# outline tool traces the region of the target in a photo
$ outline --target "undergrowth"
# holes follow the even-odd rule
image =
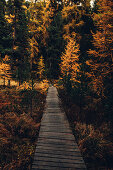
[[[81,119],[84,117],[81,115],[85,114],[87,119],[88,116],[91,118],[91,111],[90,113],[88,109],[82,109],[82,113],[80,110],[80,107],[70,98],[72,97],[68,95],[64,89],[65,88],[58,88],[59,93],[59,97],[61,98],[62,103],[62,107],[63,107],[68,119],[77,143],[80,150],[84,159],[88,170],[98,170],[102,169],[104,170],[113,169],[113,132],[111,124],[103,119],[105,121],[101,121],[101,123],[97,123],[100,121],[92,118],[92,122]],[[92,107],[94,107],[93,103],[92,102]]]
[[[46,95],[47,91],[47,88],[43,89],[43,91],[36,89],[32,90],[28,88],[18,89],[14,87],[9,87],[11,88],[1,86],[0,93],[0,146],[0,169],[7,170],[18,170],[16,169],[29,170],[31,167],[32,161],[36,143],[39,131],[41,118],[43,113],[45,102]]]

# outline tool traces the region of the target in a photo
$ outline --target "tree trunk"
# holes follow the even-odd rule
[[[32,78],[32,91],[34,87],[34,83]]]
[[[8,80],[8,86],[10,86],[10,80]]]
[[[5,87],[5,77],[4,80],[3,84]]]

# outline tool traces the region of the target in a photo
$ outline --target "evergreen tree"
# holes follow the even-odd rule
[[[81,23],[79,27],[80,28],[76,30],[79,36],[80,37],[78,42],[79,44],[79,51],[80,49],[79,58],[79,71],[77,73],[77,77],[78,83],[79,81],[77,88],[78,90],[80,105],[82,109],[82,106],[86,104],[85,101],[86,96],[87,96],[91,93],[89,85],[91,81],[90,77],[88,76],[90,71],[90,68],[86,61],[88,61],[90,57],[87,52],[88,50],[93,48],[92,39],[92,32],[96,31],[95,30],[93,20],[90,11],[90,2],[89,0],[85,0],[87,1],[82,2],[82,6],[80,7],[79,8],[80,20],[79,22]]]
[[[80,54],[79,59],[80,69],[78,73],[78,79],[80,82],[80,89],[82,97],[83,99],[83,96],[88,94],[89,92],[88,93],[89,89],[88,86],[90,82],[90,78],[86,75],[89,75],[86,73],[90,72],[90,68],[87,64],[87,62],[89,59],[90,58],[87,52],[88,50],[93,48],[92,41],[92,31],[94,31],[94,26],[93,21],[90,15],[91,14],[84,13],[86,14],[82,14],[81,21],[82,19],[83,25],[82,24],[81,28],[79,33],[81,38],[80,41]]]
[[[94,16],[94,20],[97,27],[97,30],[95,34],[93,34],[93,42],[95,49],[89,51],[91,57],[89,61],[89,64],[91,68],[91,74],[90,74],[92,81],[93,89],[104,104],[108,116],[112,116],[112,122],[113,120],[113,116],[112,114],[113,110],[112,105],[113,107],[113,86],[112,88],[113,80],[113,4],[112,0],[99,0],[98,4],[98,13],[95,13]]]
[[[0,58],[4,58],[7,53],[8,55],[11,51],[11,40],[12,42],[11,33],[11,25],[9,24],[5,18],[6,5],[5,0],[0,0]]]
[[[14,16],[13,19],[12,25],[13,27],[13,52],[11,58],[12,63],[11,64],[12,69],[13,73],[13,76],[18,79],[20,83],[28,79],[29,77],[30,66],[29,63],[29,54],[30,56],[29,49],[30,47],[28,41],[29,36],[28,31],[28,22],[25,11],[25,6],[23,6],[24,2],[24,0],[15,0],[13,1],[9,0],[8,3],[8,5],[9,3],[11,8],[9,8]]]
[[[28,27],[29,25],[30,38],[29,38],[31,50],[30,60],[31,72],[31,78],[32,80],[37,78],[38,74],[37,69],[38,71],[38,65],[40,58],[40,57],[42,54],[42,46],[41,44],[43,40],[42,36],[43,28],[43,21],[42,23],[43,19],[44,3],[42,2],[31,2],[28,8],[29,18]]]
[[[50,25],[47,29],[48,33],[48,38],[46,40],[47,46],[46,51],[47,53],[46,66],[48,70],[48,75],[47,75],[49,78],[56,79],[58,78],[60,74],[60,70],[59,65],[61,61],[61,58],[60,58],[62,51],[63,53],[64,48],[63,31],[62,29],[63,25],[62,17],[60,12],[59,12],[55,14],[54,13],[53,19]]]

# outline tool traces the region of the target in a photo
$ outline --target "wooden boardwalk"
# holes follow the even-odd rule
[[[34,160],[32,167],[32,170],[45,170],[43,169],[50,170],[85,170],[86,168],[83,159],[76,143],[75,144],[75,139],[69,126],[69,124],[65,115],[61,110],[59,106],[59,99],[57,95],[57,89],[53,86],[49,88],[48,93],[46,100],[46,108],[41,122],[41,126],[39,136],[35,153]]]

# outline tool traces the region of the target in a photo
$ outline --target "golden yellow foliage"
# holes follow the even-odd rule
[[[39,60],[38,67],[38,71],[39,77],[41,80],[44,76],[44,72],[45,66],[43,56],[41,56]]]
[[[88,54],[89,53],[91,57],[90,61],[87,63],[90,65],[91,71],[90,77],[91,77],[94,90],[100,95],[104,96],[104,91],[105,89],[104,84],[104,80],[109,77],[109,78],[112,76],[110,76],[113,70],[113,63],[112,65],[113,59],[113,45],[112,47],[113,41],[113,23],[112,25],[113,17],[113,2],[110,0],[100,0],[98,3],[99,9],[99,13],[95,14],[94,15],[94,19],[96,23],[98,29],[96,33],[93,33],[93,44],[95,48],[95,50],[89,50]]]
[[[49,88],[49,84],[48,80],[44,80],[42,81],[37,83],[36,82],[34,86],[36,90],[38,90],[42,93],[46,93],[48,88]]]
[[[0,77],[3,78],[10,78],[11,77],[10,72],[10,65],[8,64],[6,64],[2,62],[0,64]]]
[[[62,54],[61,59],[61,70],[62,76],[69,75],[71,76],[71,80],[77,81],[76,80],[76,74],[79,68],[78,68],[79,66],[78,61],[79,53],[78,55],[79,51],[79,46],[77,45],[75,45],[75,40],[73,38],[69,37],[68,38],[68,42],[66,48],[65,53]]]

